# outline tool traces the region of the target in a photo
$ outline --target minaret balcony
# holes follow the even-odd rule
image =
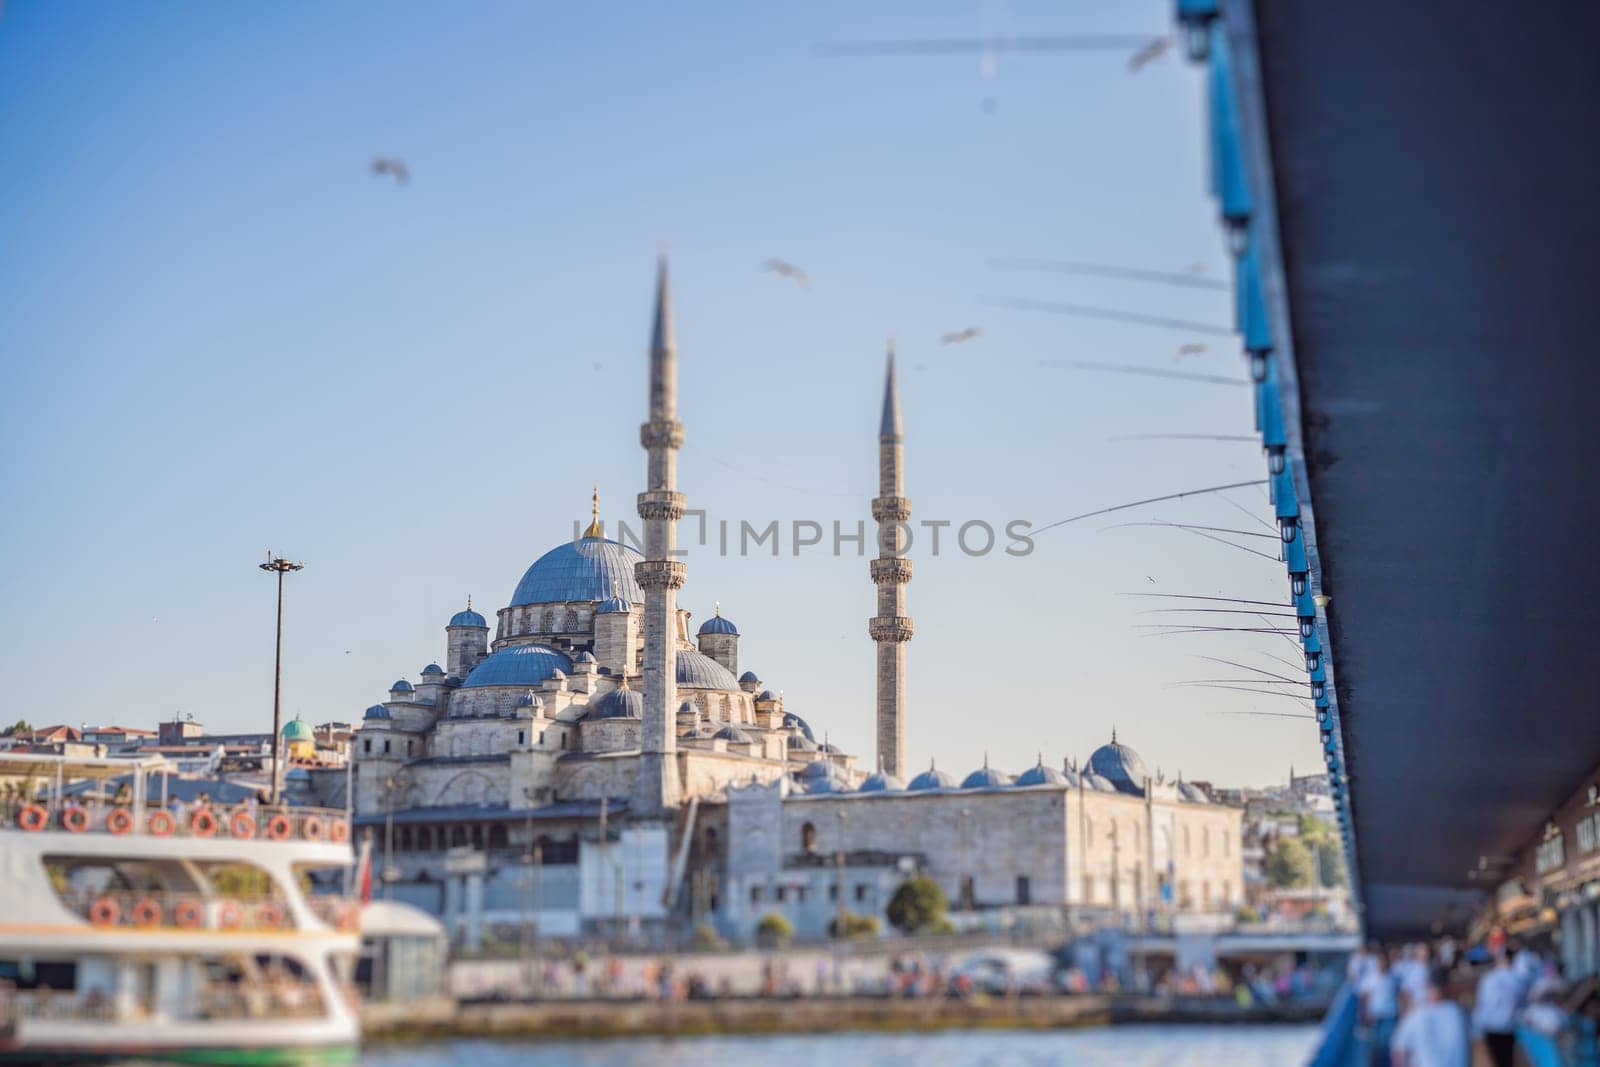
[[[675,522],[682,518],[686,509],[686,497],[682,493],[670,490],[651,490],[639,494],[637,498],[637,508],[639,516],[646,521],[662,520]]]
[[[670,419],[654,419],[641,425],[641,445],[648,450],[664,448],[677,450],[682,447],[684,440],[684,429],[680,422]]]
[[[911,517],[911,503],[909,498],[898,496],[881,496],[873,499],[871,506],[873,518],[880,523],[891,520],[904,522]]]
[[[635,579],[643,589],[679,589],[684,586],[686,578],[686,565],[681,560],[644,560],[635,564]]]
[[[908,559],[900,557],[874,559],[868,562],[872,580],[876,585],[891,584],[906,584],[912,579],[912,562]]]
[[[878,616],[869,620],[869,634],[874,641],[899,643],[909,641],[914,633],[913,621],[910,617],[900,616]]]

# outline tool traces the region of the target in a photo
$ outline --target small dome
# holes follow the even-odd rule
[[[1108,779],[1094,772],[1092,768],[1084,767],[1080,773],[1083,789],[1111,793],[1118,792],[1116,786]]]
[[[617,718],[642,719],[643,699],[641,691],[624,688],[619,688],[608,692],[591,700],[582,716],[584,720],[593,720]]]
[[[735,625],[729,620],[721,616],[719,612],[702,624],[697,631],[698,635],[716,634],[738,636],[738,631]]]
[[[807,764],[798,774],[799,781],[807,793],[836,793],[849,791],[851,787],[848,777],[842,769],[830,759],[819,758]]]
[[[715,738],[724,740],[731,743],[740,744],[752,744],[753,742],[749,735],[737,727],[729,725],[724,727],[716,732]]]
[[[528,713],[537,716],[542,715],[544,708],[544,701],[536,694],[529,690],[517,702],[517,709],[528,709]]]
[[[696,651],[679,650],[676,655],[676,667],[677,685],[691,688],[730,691],[738,691],[737,679],[726,667],[710,657]]]
[[[787,728],[799,729],[808,741],[815,742],[814,734],[808,723],[798,715],[790,712],[785,712],[782,721],[782,727]]]
[[[854,791],[846,776],[840,774],[833,777],[814,779],[805,786],[806,794],[835,794],[846,793]]]
[[[383,704],[376,704],[366,709],[363,718],[369,720],[388,720],[392,718],[390,711]]]
[[[582,664],[591,664],[596,662],[596,659],[592,652],[584,651],[578,655],[575,662]]]
[[[752,671],[748,670],[739,676],[738,682],[743,683],[748,683],[759,684],[760,678]]]
[[[313,729],[301,718],[297,717],[282,727],[281,735],[285,741],[306,742],[313,742],[315,739]]]
[[[442,676],[444,673],[443,669],[436,663],[430,663],[422,669],[421,674],[424,676],[433,676],[437,675]]]
[[[502,648],[482,660],[469,674],[462,686],[467,688],[485,686],[518,686],[525,688],[537,685],[550,678],[564,678],[562,667],[570,668],[572,662],[559,650],[540,644],[528,644]]]
[[[1135,795],[1143,795],[1145,781],[1151,777],[1140,756],[1131,747],[1117,743],[1114,731],[1111,742],[1095,750],[1088,762],[1088,770],[1109,781],[1117,791]]]
[[[832,755],[844,755],[843,751],[839,746],[835,745],[830,742],[825,741],[818,746],[818,751],[825,754]]]
[[[756,701],[776,701],[777,698],[770,689],[763,689],[756,697]]]
[[[393,683],[390,692],[413,692],[414,688],[412,684],[402,678]]]
[[[559,667],[550,672],[550,680],[557,681],[562,681],[566,680],[567,676]]]
[[[996,788],[1011,785],[1012,781],[1010,776],[986,765],[970,773],[961,783],[961,789],[973,789]]]
[[[1041,760],[1037,765],[1025,771],[1014,780],[1013,785],[1020,787],[1047,785],[1067,785],[1072,784],[1064,773],[1052,767],[1045,766]]]
[[[904,783],[899,779],[880,770],[871,775],[863,781],[858,790],[862,793],[877,792],[899,792],[905,789]]]
[[[1180,798],[1191,803],[1202,804],[1210,804],[1210,799],[1205,792],[1196,786],[1186,782],[1180,782],[1176,787]]]
[[[912,779],[907,787],[908,791],[927,791],[954,788],[955,784],[953,777],[931,765],[929,770],[922,772]]]
[[[792,750],[796,750],[804,752],[815,752],[818,747],[811,739],[803,734],[796,734],[788,736],[787,747]]]
[[[596,609],[596,614],[626,614],[631,612],[632,608],[630,602],[619,596],[614,595],[600,602]]]
[[[448,623],[448,627],[466,627],[487,629],[487,622],[483,616],[470,608],[459,612],[452,616]]]

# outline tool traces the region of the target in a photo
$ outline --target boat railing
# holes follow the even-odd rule
[[[208,838],[346,843],[350,837],[349,815],[342,809],[263,805],[251,803],[233,805],[209,804],[136,805],[95,800],[79,801],[69,797],[30,802],[8,801],[0,817],[0,828],[28,832],[57,831],[162,837]]]
[[[254,932],[296,929],[294,910],[282,898],[272,895],[237,895],[209,896],[196,892],[112,890],[99,892],[70,888],[59,895],[65,905],[93,925],[106,928],[165,929]],[[352,900],[340,896],[320,895],[306,898],[311,912],[319,921],[340,930],[355,930],[359,922],[359,906]]]
[[[210,982],[201,987],[192,1002],[193,1017],[204,1021],[225,1021],[266,1018],[316,1018],[326,1014],[321,995],[312,983],[290,980],[247,983]],[[85,994],[68,991],[30,990],[17,992],[0,991],[0,1020],[9,1019],[13,1028],[19,1019],[98,1022],[116,1021],[130,1016],[149,1017],[145,1011],[124,1004],[120,1011],[117,1000],[98,991]]]

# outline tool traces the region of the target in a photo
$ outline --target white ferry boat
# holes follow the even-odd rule
[[[350,978],[358,946],[358,904],[346,896],[306,892],[315,877],[341,886],[352,861],[347,812],[289,806],[166,804],[167,766],[162,760],[85,759],[0,754],[0,1062],[75,1062],[136,1057],[183,1063],[256,1064],[347,1062],[355,1058],[360,1028]]]

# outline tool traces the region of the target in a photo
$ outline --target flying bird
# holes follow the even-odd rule
[[[981,330],[976,327],[969,327],[962,330],[942,335],[940,339],[942,345],[963,343],[980,336]]]
[[[1128,63],[1130,72],[1136,72],[1145,66],[1163,57],[1167,52],[1170,46],[1170,38],[1160,38],[1151,41],[1134,53],[1130,58]]]
[[[762,270],[775,273],[783,277],[795,280],[803,290],[809,290],[809,279],[803,270],[784,260],[775,258],[767,260],[762,266]]]
[[[1191,342],[1181,345],[1177,350],[1176,357],[1176,361],[1181,361],[1182,358],[1189,355],[1197,355],[1207,351],[1207,346],[1201,343]]]
[[[404,161],[396,158],[375,157],[371,163],[371,171],[374,176],[392,175],[398,184],[407,184],[409,180],[409,169]]]

